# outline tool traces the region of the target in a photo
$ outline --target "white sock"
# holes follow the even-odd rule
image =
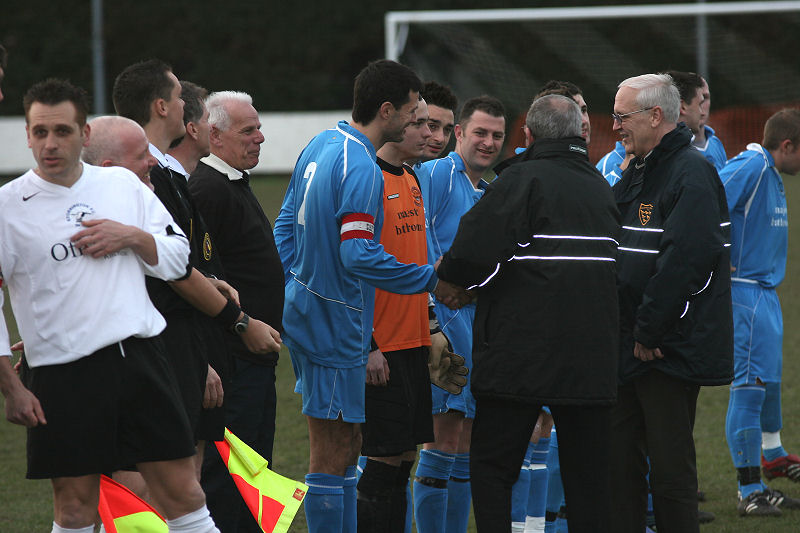
[[[536,533],[544,532],[545,521],[545,517],[537,517],[527,516],[526,520],[524,532],[527,533],[531,532]]]
[[[512,522],[511,527],[511,533],[524,533],[525,522]]]
[[[98,532],[99,533],[106,533],[106,531],[104,526],[101,522]]]
[[[52,530],[51,533],[94,533],[94,524],[86,527],[74,529],[65,528],[58,525],[57,523],[53,522]]]
[[[773,432],[762,432],[762,450],[774,449],[780,447],[781,447],[780,431],[772,433]]]
[[[170,533],[220,533],[214,523],[206,506],[204,504],[201,508],[172,520],[167,520],[166,522]]]

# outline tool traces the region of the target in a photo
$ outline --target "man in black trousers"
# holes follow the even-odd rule
[[[525,122],[536,141],[510,163],[475,206],[462,217],[455,240],[438,267],[439,278],[477,291],[478,299],[474,329],[472,388],[477,403],[472,435],[471,469],[476,524],[479,532],[510,531],[511,492],[542,404],[550,407],[558,428],[562,476],[570,515],[570,532],[607,532],[609,496],[608,446],[610,411],[616,392],[618,314],[615,264],[619,215],[610,189],[588,160],[586,144],[581,137],[581,111],[573,99],[551,94],[533,102]]]

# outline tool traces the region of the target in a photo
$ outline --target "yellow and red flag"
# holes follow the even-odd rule
[[[101,476],[98,511],[107,533],[168,533],[168,527],[162,517],[151,507],[126,487],[104,475]]]
[[[262,530],[266,533],[286,533],[306,494],[308,487],[304,484],[284,477],[268,469],[268,461],[262,457],[234,435],[226,428],[224,441],[214,442],[239,491]]]

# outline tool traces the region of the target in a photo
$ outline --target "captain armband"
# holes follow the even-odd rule
[[[358,238],[373,239],[374,235],[374,217],[368,214],[360,213],[352,213],[345,216],[342,220],[340,232],[341,241]]]

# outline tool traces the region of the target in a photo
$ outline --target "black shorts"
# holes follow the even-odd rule
[[[195,452],[190,426],[181,404],[172,369],[167,362],[161,337],[145,338],[132,337],[70,363],[32,368],[26,372],[25,383],[40,401],[48,424],[28,429],[28,479],[38,479],[106,473],[141,462],[171,460],[192,456]]]
[[[386,386],[365,385],[366,410],[366,422],[362,424],[362,455],[376,457],[396,456],[408,451],[416,451],[416,445],[434,440],[431,406],[431,388],[427,363],[429,347],[421,347],[384,353],[389,366],[390,378]]]

